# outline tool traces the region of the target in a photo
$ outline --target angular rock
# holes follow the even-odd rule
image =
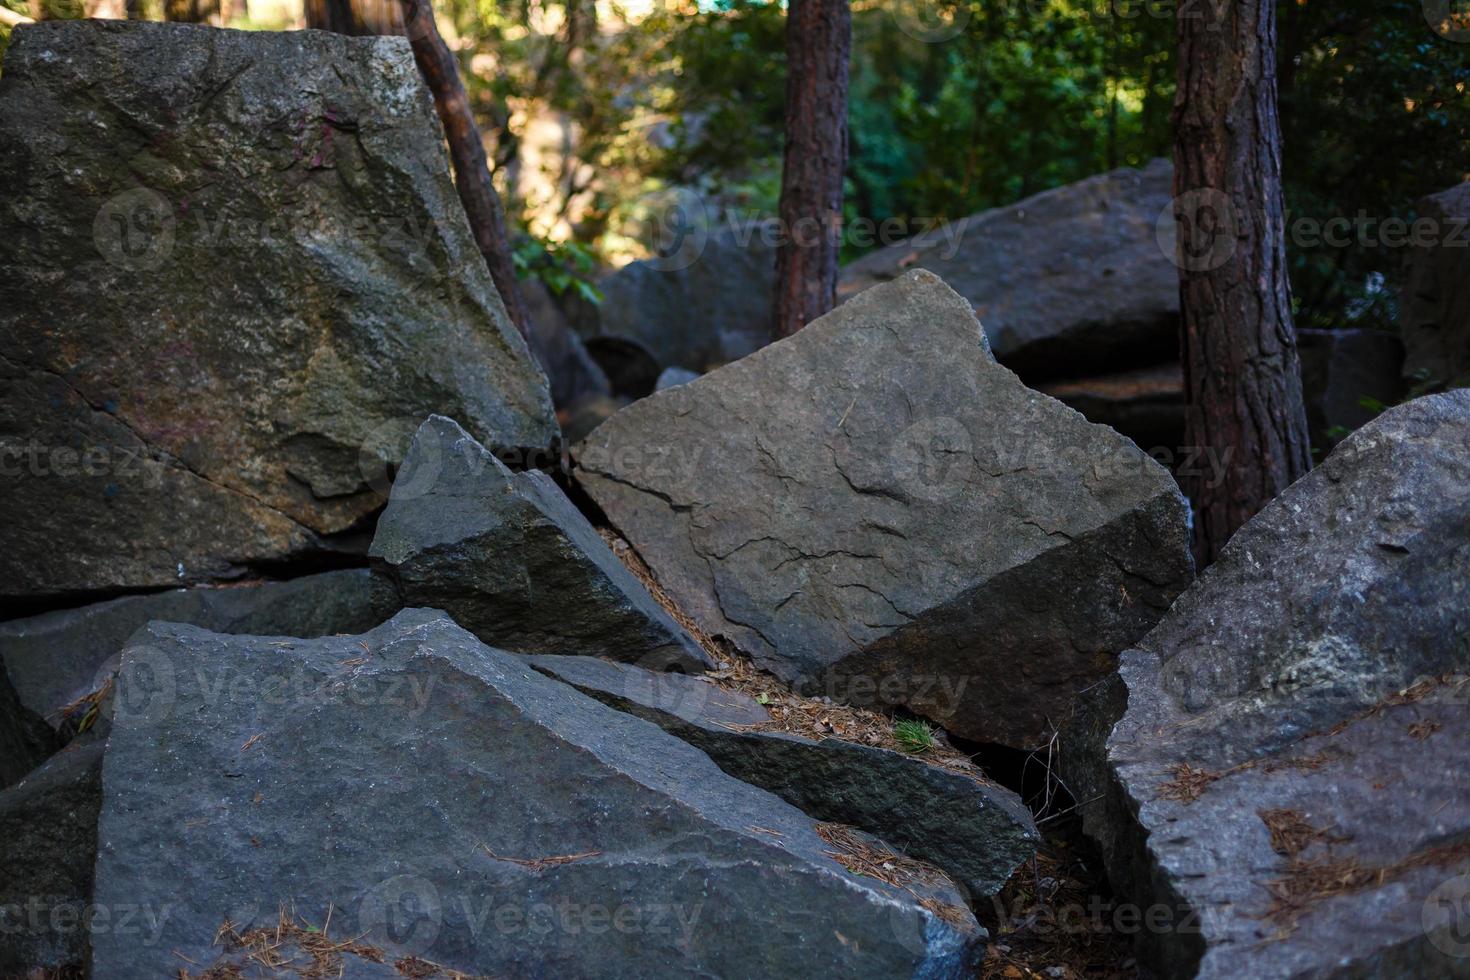
[[[661,372],[655,386],[655,390],[662,390],[692,381],[702,376],[697,372],[677,367],[670,367]]]
[[[723,637],[799,690],[866,705],[901,704],[967,738],[1025,747],[1045,741],[1076,695],[1114,670],[1115,654],[1145,634],[1192,577],[1186,504],[1169,474],[1125,439],[1026,387],[990,357],[968,304],[931,273],[919,271],[859,295],[797,334],[700,379],[632,404],[602,425],[581,445],[577,478],[681,607],[706,633]]]
[[[632,342],[652,355],[658,371],[673,366],[701,372],[740,358],[773,341],[771,310],[775,270],[775,252],[761,228],[732,228],[700,225],[679,242],[679,251],[671,256],[632,262],[597,282],[604,299],[600,304],[570,303],[571,320],[584,339],[619,339]],[[628,392],[636,397],[648,392]]]
[[[123,909],[101,911],[92,906],[93,868],[97,852],[97,831],[101,794],[102,742],[93,741],[68,747],[22,781],[0,793],[0,947],[0,975],[12,977],[32,976],[35,969],[57,971],[55,975],[81,975],[89,958],[89,940],[92,929],[109,927],[112,911],[122,915]],[[147,915],[129,916],[141,931],[147,927]]]
[[[1328,451],[1344,437],[1376,416],[1382,407],[1396,403],[1406,393],[1401,376],[1404,348],[1400,338],[1385,331],[1364,329],[1318,330],[1303,329],[1297,332],[1304,400],[1314,448]]]
[[[723,690],[704,678],[662,673],[588,657],[529,656],[531,666],[613,707],[648,720],[706,753],[727,774],[770,791],[815,818],[855,826],[874,834],[912,857],[934,864],[967,889],[972,902],[996,894],[1019,865],[1034,854],[1039,838],[1030,813],[1017,795],[970,772],[941,767],[897,752],[833,738],[819,741],[757,728],[770,720],[769,712],[751,697]]]
[[[568,413],[563,425],[563,431],[568,442],[574,444],[582,439],[628,403],[626,399],[607,397],[594,397],[578,404]]]
[[[0,789],[18,781],[38,766],[62,745],[60,740],[38,713],[26,707],[7,676],[4,663],[0,660]]]
[[[496,446],[550,449],[559,437],[544,377],[504,313],[454,191],[434,110],[404,38],[351,38],[324,32],[236,32],[176,24],[94,20],[38,23],[15,31],[0,83],[0,170],[11,176],[0,214],[0,434],[20,473],[0,480],[0,507],[30,518],[16,525],[0,562],[0,598],[165,587],[235,576],[264,562],[353,544],[341,539],[380,508],[388,487],[377,476],[401,458],[413,428],[432,411],[451,412]]]
[[[374,944],[390,964],[410,954],[475,975],[550,976],[720,975],[743,976],[961,977],[973,975],[981,931],[942,879],[896,887],[846,870],[811,820],[775,797],[725,775],[702,753],[646,722],[608,708],[532,670],[522,659],[484,646],[436,610],[406,610],[368,635],[288,642],[213,634],[189,626],[151,623],[125,650],[114,727],[104,765],[96,902],[167,903],[170,914],[151,945],[103,932],[93,938],[92,975],[127,980],[173,973],[181,960],[207,965],[220,952],[214,940],[226,918],[240,931],[275,923],[281,907],[323,930],[330,910],[330,935]]]
[[[1292,486],[1235,535],[1221,556],[1148,636],[1121,658],[1120,677],[1096,691],[1063,749],[1088,832],[1100,841],[1119,898],[1159,911],[1156,927],[1140,933],[1147,959],[1165,976],[1237,977],[1460,976],[1465,970],[1462,906],[1470,892],[1470,782],[1466,778],[1470,724],[1470,484],[1470,391],[1456,391],[1395,407],[1347,438],[1322,465]]]
[[[115,670],[117,656],[132,633],[153,620],[187,623],[217,632],[308,637],[339,633],[361,633],[382,622],[400,607],[391,590],[375,580],[367,569],[347,569],[311,575],[285,581],[218,588],[203,587],[127,597],[0,623],[0,663],[25,707],[60,728],[68,721],[60,711],[96,689]]]
[[[547,375],[552,399],[558,411],[569,409],[588,399],[611,394],[611,388],[607,377],[597,363],[593,360],[545,285],[536,279],[520,281],[524,303],[533,324],[529,347]]]
[[[1107,374],[1036,384],[1036,389],[1079,411],[1092,422],[1109,426],[1148,452],[1161,451],[1154,458],[1178,459],[1183,445],[1184,399],[1182,369],[1177,361]]]
[[[1039,194],[1010,206],[979,213],[916,238],[878,250],[844,267],[838,296],[844,299],[919,266],[940,276],[969,302],[982,322],[996,357],[1029,381],[1132,367],[1177,358],[1179,304],[1172,217],[1161,226],[1159,220],[1172,201],[1172,167],[1167,160],[1155,160],[1142,170],[1122,168]]]
[[[1405,381],[1421,390],[1470,386],[1470,183],[1463,184],[1424,198],[1415,207],[1421,221],[1431,222],[1432,234],[1411,251],[1400,316],[1400,334],[1406,349],[1403,370]]]
[[[379,523],[370,551],[375,570],[396,589],[404,604],[439,607],[485,642],[520,652],[604,655],[660,669],[702,671],[712,663],[693,638],[668,615],[607,547],[597,533],[544,472],[513,474],[451,419],[432,415],[418,431]]]

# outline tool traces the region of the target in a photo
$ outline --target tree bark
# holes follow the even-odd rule
[[[439,32],[428,0],[402,0],[404,23],[419,70],[432,93],[449,147],[457,191],[482,254],[511,320],[529,344],[532,338],[531,324],[516,279],[513,260],[500,199],[493,186],[479,130],[473,118],[456,61]]]
[[[779,213],[783,235],[777,253],[773,322],[778,335],[788,336],[835,306],[840,245],[844,174],[847,157],[847,118],[851,17],[848,0],[791,0],[787,20],[787,74],[785,102],[785,145]]]
[[[306,27],[355,36],[380,35],[403,35],[405,31],[403,18],[405,13],[397,0],[305,0],[305,13]]]
[[[1237,0],[1225,7],[1180,5],[1177,26],[1179,42],[1178,86],[1174,114],[1175,211],[1181,290],[1181,343],[1186,392],[1186,444],[1199,456],[1181,472],[1196,512],[1196,550],[1201,566],[1212,561],[1239,527],[1310,468],[1310,450],[1285,260],[1284,205],[1281,184],[1281,136],[1277,110],[1275,6],[1270,0]]]

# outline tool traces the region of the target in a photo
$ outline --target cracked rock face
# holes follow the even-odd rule
[[[623,565],[549,477],[539,471],[513,474],[451,419],[432,415],[417,432],[370,547],[374,570],[397,591],[404,604],[439,607],[485,642],[520,652],[602,655],[654,668],[702,672],[711,662],[687,630],[678,625]]]
[[[1419,399],[1389,411],[1346,439],[1321,466],[1295,484],[1235,535],[1222,555],[1146,638],[1122,656],[1120,676],[1093,693],[1061,758],[1071,760],[1068,782],[1081,800],[1086,829],[1102,844],[1110,875],[1123,898],[1157,910],[1168,927],[1141,933],[1146,954],[1166,977],[1464,976],[1469,962],[1463,917],[1470,900],[1470,768],[1465,765],[1470,732],[1470,390]]]
[[[1114,670],[1116,653],[1143,636],[1192,577],[1186,504],[1169,474],[1124,438],[1025,386],[990,357],[970,306],[930,272],[916,271],[859,295],[791,337],[711,374],[633,404],[599,427],[578,450],[579,481],[702,630],[727,637],[762,666],[801,690],[864,705],[901,704],[966,738],[1029,747],[1045,740],[1066,715],[1075,695]]]
[[[329,547],[380,507],[388,486],[378,475],[401,458],[413,429],[430,411],[452,412],[495,446],[545,448],[558,438],[545,379],[508,320],[478,252],[450,179],[439,125],[404,38],[349,38],[321,32],[236,32],[173,24],[78,20],[27,25],[16,31],[0,83],[0,167],[11,181],[0,201],[0,435],[22,464],[0,484],[6,512],[28,514],[0,561],[0,597],[170,586],[235,575],[250,565]]]
[[[1160,158],[1142,169],[1122,168],[1039,194],[1012,205],[976,214],[866,255],[843,269],[839,295],[843,299],[918,266],[939,275],[972,305],[987,333],[996,356],[1028,381],[1085,375],[1177,359],[1179,300],[1172,211],[1160,231],[1159,219],[1172,204],[1172,166]]]
[[[1017,795],[979,777],[979,773],[948,769],[894,751],[832,738],[819,741],[757,728],[771,719],[765,709],[751,697],[722,690],[703,678],[658,673],[588,657],[538,656],[527,658],[533,667],[607,704],[650,721],[707,753],[724,772],[770,791],[814,817],[859,827],[898,847],[901,852],[936,865],[965,887],[972,903],[998,893],[1017,866],[1034,854],[1039,837],[1031,816]]]
[[[532,670],[521,658],[485,646],[437,610],[406,610],[367,635],[291,641],[219,635],[184,625],[150,623],[125,649],[114,724],[104,764],[95,895],[101,907],[123,902],[155,911],[153,934],[99,933],[93,937],[92,975],[124,980],[173,974],[181,961],[207,965],[223,952],[214,942],[226,918],[239,930],[274,925],[282,905],[313,926],[322,927],[331,909],[330,936],[359,939],[383,950],[387,964],[409,954],[471,974],[505,976],[642,976],[649,971],[682,976],[972,977],[984,933],[974,922],[943,879],[897,887],[849,872],[809,818],[775,797],[723,774],[704,754],[645,721],[614,710]]]

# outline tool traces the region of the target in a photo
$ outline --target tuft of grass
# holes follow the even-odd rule
[[[934,730],[928,723],[918,720],[900,720],[894,725],[893,734],[894,738],[905,751],[916,754],[931,750],[935,745]]]

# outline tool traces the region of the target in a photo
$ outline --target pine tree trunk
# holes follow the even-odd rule
[[[455,59],[439,32],[429,0],[402,0],[406,29],[417,64],[434,98],[450,151],[457,190],[482,255],[513,324],[529,342],[532,334],[529,317],[516,280],[513,259],[500,200],[493,186],[484,148]]]
[[[848,0],[790,0],[786,31],[788,71],[785,100],[785,145],[779,213],[783,235],[777,254],[773,323],[779,336],[788,336],[835,306],[840,244],[844,173],[847,157],[847,114],[851,19]]]
[[[405,31],[403,21],[403,12],[398,0],[305,0],[304,10],[306,27],[355,36],[376,35],[403,35]]]
[[[1196,513],[1197,555],[1202,566],[1215,558],[1235,530],[1310,468],[1310,450],[1285,260],[1284,211],[1275,65],[1275,5],[1268,0],[1242,0],[1225,6],[1181,5],[1178,19],[1179,79],[1175,108],[1175,210],[1181,283],[1182,353],[1187,398],[1185,443],[1201,456],[1182,473]]]

